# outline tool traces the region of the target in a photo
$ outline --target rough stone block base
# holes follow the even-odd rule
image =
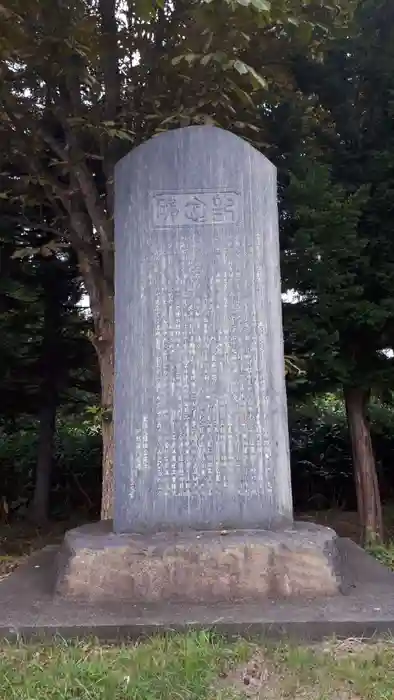
[[[86,526],[69,531],[66,535],[59,556],[55,593],[64,597],[92,602],[123,601],[146,604],[162,601],[200,603],[210,603],[232,601],[258,601],[269,597],[314,596],[334,595],[340,590],[341,580],[336,533],[331,529],[303,523],[295,524],[293,528],[280,531],[252,531],[159,533],[152,535],[113,534],[110,522]]]

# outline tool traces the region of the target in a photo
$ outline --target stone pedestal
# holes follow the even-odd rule
[[[153,535],[119,535],[112,531],[111,523],[100,523],[68,531],[59,557],[56,593],[71,599],[85,600],[90,603],[125,601],[135,604],[147,604],[163,602],[196,603],[206,604],[235,601],[259,601],[274,597],[281,598],[295,596],[328,596],[338,593],[341,584],[339,558],[335,533],[331,529],[307,524],[297,524],[293,527],[279,531],[232,531],[227,533],[209,532],[158,533]]]

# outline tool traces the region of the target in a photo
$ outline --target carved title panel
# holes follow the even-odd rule
[[[154,228],[165,228],[197,225],[238,224],[241,218],[241,193],[229,190],[219,191],[205,191],[190,192],[150,192],[150,203]]]

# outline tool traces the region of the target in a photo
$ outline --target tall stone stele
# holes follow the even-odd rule
[[[115,289],[116,346],[115,359],[115,498],[113,532],[108,524],[69,532],[66,538],[57,590],[65,595],[98,599],[116,596],[132,601],[180,600],[203,602],[316,592],[335,593],[338,589],[335,534],[329,529],[293,525],[282,331],[276,169],[264,156],[238,137],[217,128],[196,126],[163,133],[131,152],[117,164],[115,182]]]
[[[116,283],[115,532],[141,532],[174,529],[270,528],[292,523],[292,509],[282,333],[276,170],[267,159],[241,139],[217,128],[191,127],[158,136],[125,157],[116,169]]]

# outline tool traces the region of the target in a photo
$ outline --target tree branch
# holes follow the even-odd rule
[[[92,175],[87,167],[84,154],[79,148],[74,137],[70,131],[70,138],[73,143],[70,143],[73,160],[73,170],[83,196],[87,211],[91,219],[93,226],[96,230],[99,237],[104,277],[109,283],[113,278],[113,229],[111,220],[108,217],[100,200],[98,191]]]
[[[121,103],[121,78],[119,68],[118,26],[116,14],[115,0],[99,0],[99,10],[101,17],[101,21],[103,48],[101,54],[101,65],[103,76],[105,92],[104,111],[104,118],[108,121],[116,121]],[[113,215],[114,201],[113,173],[117,155],[117,143],[113,137],[106,145],[103,150],[104,161],[103,166],[106,179],[107,207],[111,217]]]
[[[118,26],[115,11],[115,0],[99,0],[99,10],[101,18],[101,23],[103,44],[103,48],[101,56],[101,64],[103,75],[105,91],[105,97],[104,116],[106,120],[115,120],[120,105],[121,89],[121,83],[119,69]]]

